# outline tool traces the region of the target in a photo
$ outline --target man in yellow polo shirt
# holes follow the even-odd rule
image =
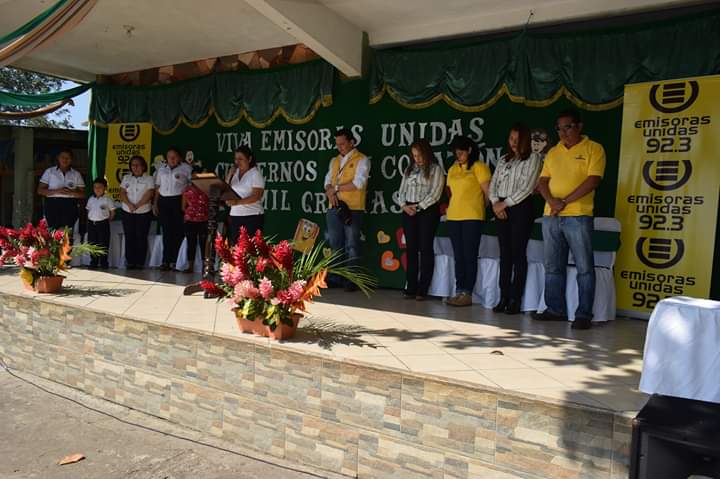
[[[324,184],[325,190],[329,205],[326,215],[326,220],[330,245],[334,250],[343,252],[353,265],[358,265],[361,254],[361,230],[365,208],[367,187],[371,164],[369,159],[355,148],[355,136],[348,127],[337,131],[335,135],[336,144],[339,154],[331,160]],[[345,280],[345,290],[349,292],[358,289],[355,285]]]
[[[546,311],[534,316],[535,320],[548,321],[567,320],[566,293],[566,275],[568,260],[568,250],[572,252],[577,270],[577,276],[579,301],[572,327],[576,329],[589,329],[591,325],[595,288],[594,258],[592,244],[594,193],[604,174],[606,159],[603,147],[582,134],[583,125],[579,112],[575,110],[567,110],[558,114],[556,128],[561,141],[547,153],[538,186],[539,190],[546,202],[542,228],[544,245],[545,283],[545,293]]]

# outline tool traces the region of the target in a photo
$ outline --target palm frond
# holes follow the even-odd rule
[[[294,277],[297,279],[308,279],[324,270],[331,274],[341,277],[356,285],[366,296],[369,296],[373,289],[377,287],[377,279],[373,276],[367,273],[364,268],[351,264],[350,261],[344,258],[342,253],[338,251],[333,251],[328,257],[323,254],[325,243],[321,242],[315,245],[308,251],[303,254],[296,260],[294,270]]]
[[[70,249],[70,254],[73,258],[87,254],[89,254],[92,256],[98,256],[107,253],[107,249],[103,247],[94,244],[88,243],[82,243],[80,244],[73,245],[71,251]]]

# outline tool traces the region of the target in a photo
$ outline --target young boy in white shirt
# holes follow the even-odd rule
[[[93,189],[94,195],[88,199],[86,207],[88,215],[87,228],[88,242],[106,248],[106,254],[91,257],[90,269],[95,269],[99,266],[103,269],[108,269],[108,253],[110,238],[110,221],[114,218],[115,208],[113,200],[105,194],[107,186],[107,181],[101,177],[95,179],[93,183]]]

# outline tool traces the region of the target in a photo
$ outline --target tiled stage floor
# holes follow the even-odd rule
[[[540,324],[531,320],[529,315],[513,316],[498,315],[477,305],[467,308],[454,309],[437,300],[421,302],[403,300],[397,290],[379,290],[369,299],[359,293],[346,293],[339,290],[324,290],[323,295],[310,309],[311,315],[303,320],[297,336],[284,344],[303,350],[496,387],[618,411],[637,411],[648,398],[637,390],[641,369],[646,322],[637,320],[617,320],[586,331],[574,331],[565,323]],[[68,272],[63,295],[42,295],[43,299],[170,325],[204,331],[223,336],[241,336],[227,303],[203,299],[201,294],[188,297],[182,295],[182,286],[200,277],[185,274],[152,270],[137,272],[115,270],[103,271],[75,269]],[[2,268],[0,272],[0,292],[27,295],[13,268]],[[267,339],[242,335],[255,341],[267,343]]]

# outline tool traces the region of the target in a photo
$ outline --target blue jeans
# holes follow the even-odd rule
[[[364,212],[357,210],[351,210],[351,224],[347,225],[343,224],[338,215],[338,210],[334,208],[327,209],[326,218],[329,244],[333,250],[342,252],[345,258],[349,260],[349,265],[358,266],[360,262],[361,252],[361,243],[360,238]]]
[[[465,293],[472,294],[476,282],[479,248],[482,232],[482,220],[467,220],[457,221],[449,220],[447,223],[447,230],[452,243],[455,266],[456,289],[456,293]]]
[[[567,315],[566,298],[566,275],[568,260],[568,250],[572,251],[577,271],[577,277],[579,301],[575,315],[576,319],[592,319],[592,315],[595,291],[595,281],[594,260],[592,244],[593,218],[589,216],[574,216],[562,217],[544,216],[542,226],[544,249],[545,281],[545,301],[549,312],[556,315]]]

